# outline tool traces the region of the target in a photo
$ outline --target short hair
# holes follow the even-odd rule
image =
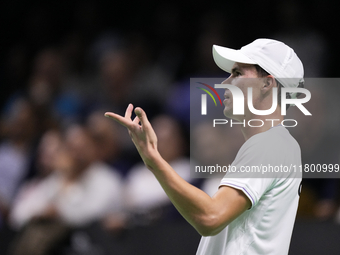
[[[271,75],[261,67],[258,65],[254,65],[256,69],[257,73],[259,77],[265,77],[269,75]],[[281,107],[281,90],[283,87],[283,86],[276,78],[275,80],[277,84],[278,90],[278,103]],[[304,88],[304,83],[300,82],[298,86],[300,88]],[[291,97],[289,93],[288,94],[287,92],[286,96],[289,100]],[[286,109],[287,111],[290,106],[288,103],[286,106]],[[298,97],[301,93],[298,93],[297,96]]]

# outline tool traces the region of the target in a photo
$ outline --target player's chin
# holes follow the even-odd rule
[[[233,112],[232,108],[231,108],[227,106],[226,106],[223,111],[224,116],[228,118],[233,118]]]

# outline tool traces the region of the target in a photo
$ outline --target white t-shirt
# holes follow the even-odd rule
[[[281,126],[277,126],[265,132],[253,136],[245,142],[239,151],[232,165],[238,170],[243,166],[285,166],[292,166],[292,170],[296,165],[296,172],[292,171],[284,174],[278,173],[276,177],[264,175],[267,178],[253,178],[262,176],[259,174],[254,175],[247,173],[248,176],[240,178],[240,174],[227,173],[220,183],[221,186],[229,186],[240,190],[248,197],[251,202],[251,208],[242,214],[217,235],[202,238],[196,255],[254,255],[258,254],[275,255],[287,255],[298,205],[299,197],[299,190],[302,174],[299,172],[297,167],[301,165],[301,153],[299,145],[296,141],[285,128]]]

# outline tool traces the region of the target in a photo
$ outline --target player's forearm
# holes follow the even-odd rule
[[[159,154],[158,152],[155,152],[152,159],[147,160],[146,164],[153,173],[174,205],[184,218],[202,235],[208,235],[217,234],[216,230],[220,229],[221,224],[219,216],[219,211],[216,207],[216,203],[211,197],[201,190],[182,179],[172,168]]]

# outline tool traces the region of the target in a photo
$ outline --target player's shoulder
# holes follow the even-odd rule
[[[291,150],[296,151],[300,151],[300,147],[295,139],[285,127],[281,126],[276,126],[264,132],[257,134],[253,136],[249,139],[247,141],[244,145],[245,149],[260,150],[263,152],[267,151],[268,152],[291,151]]]
[[[291,143],[295,145],[296,141],[294,138],[286,128],[282,126],[276,126],[264,132],[257,134],[253,136],[248,140],[250,144],[258,144],[262,145],[264,144],[269,145],[273,144],[274,145]]]

